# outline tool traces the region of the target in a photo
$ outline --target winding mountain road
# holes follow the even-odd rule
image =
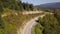
[[[39,16],[37,17],[36,17],[33,19],[29,21],[28,21],[23,30],[22,33],[21,32],[20,33],[21,29],[18,29],[17,32],[18,34],[31,34],[31,29],[33,25],[33,24],[37,23],[34,21],[37,20]],[[42,12],[44,11],[28,11],[30,12],[26,11],[21,13],[25,15],[32,14],[44,13]],[[1,15],[2,18],[11,14],[12,13],[5,13]],[[18,15],[18,13],[13,13],[16,15]],[[39,17],[45,16],[43,15]]]
[[[35,19],[33,19],[29,21],[28,21],[23,30],[22,33],[19,33],[20,31],[16,31],[18,32],[18,34],[31,34],[31,32],[32,26],[36,23],[36,19],[37,21],[39,17],[43,18],[46,14],[50,14],[48,13],[50,12],[37,11],[32,11],[28,12],[23,12],[23,14],[27,14],[25,15],[32,14],[42,13],[46,13],[44,14],[39,16],[34,18]],[[0,16],[4,17],[8,15],[11,15],[9,14],[3,14]],[[17,15],[19,14],[15,13],[13,14]],[[54,13],[50,13],[51,15],[52,14]]]
[[[46,15],[42,15],[37,17],[36,17],[28,22],[25,27],[21,34],[31,34],[31,30],[32,26],[36,23],[36,19],[37,21],[39,17],[44,18],[42,17]]]
[[[36,17],[35,18],[30,20],[31,21],[28,21],[23,30],[21,33],[22,34],[31,34],[31,31],[33,26],[36,22],[36,19],[37,21],[39,17],[43,18],[46,14],[52,14],[54,13],[44,12],[43,11],[39,12],[37,10],[37,13],[45,13],[41,15]],[[28,14],[36,14],[36,12],[24,12],[22,13],[27,15]],[[20,34],[19,32],[18,34]]]

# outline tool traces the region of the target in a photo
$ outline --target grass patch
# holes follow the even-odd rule
[[[38,23],[34,26],[33,26],[32,30],[32,34],[42,34],[42,26]]]

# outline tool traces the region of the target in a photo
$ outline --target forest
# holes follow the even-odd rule
[[[1,11],[5,8],[7,8],[13,10],[21,10],[19,11],[28,10],[34,10],[34,8],[33,4],[31,4],[25,3],[20,0],[0,0],[0,11]]]

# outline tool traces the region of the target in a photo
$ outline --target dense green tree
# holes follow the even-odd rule
[[[34,7],[31,3],[29,7],[30,9],[31,10],[33,11],[34,9]]]
[[[8,8],[14,10],[33,10],[34,9],[32,4],[25,3],[23,2],[22,4],[21,0],[0,0],[0,2],[3,7],[4,8]]]

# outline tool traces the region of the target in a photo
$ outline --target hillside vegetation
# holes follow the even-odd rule
[[[28,10],[34,10],[34,6],[31,4],[26,3],[22,2],[19,0],[0,0],[0,11],[4,9],[5,8],[7,8],[13,10],[21,10],[19,11]]]
[[[22,2],[19,0],[0,0],[0,34],[17,34],[17,29],[18,29],[25,25],[25,21],[27,21],[33,18],[34,17],[39,15],[40,14],[35,14],[29,15],[31,14],[27,15],[24,15],[20,13],[23,11],[31,11],[35,10],[35,7],[31,4],[26,3]]]
[[[36,33],[33,33],[33,32],[36,32],[35,30],[37,30],[37,34],[60,34],[60,30],[59,30],[60,29],[60,9],[44,9],[43,11],[51,12],[54,13],[54,14],[51,15],[51,14],[49,14],[43,17],[43,18],[39,18],[38,21],[37,21],[39,24],[34,25],[37,27],[33,27],[33,31],[32,34],[36,34]],[[42,25],[38,27],[38,26],[35,25]],[[36,28],[36,29],[34,30],[34,28]],[[39,28],[39,30],[37,28]],[[39,33],[40,31],[41,33]]]

